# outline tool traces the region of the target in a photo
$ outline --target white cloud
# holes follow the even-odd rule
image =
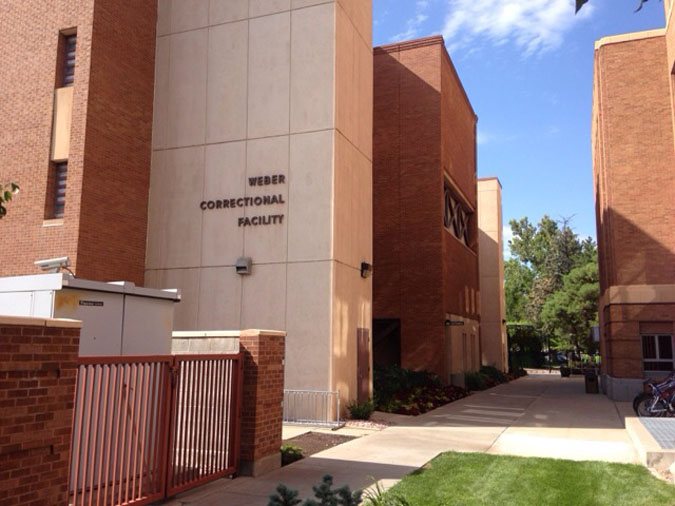
[[[593,11],[593,5],[588,5],[575,16],[574,11],[574,0],[448,0],[448,10],[442,34],[451,50],[472,48],[482,40],[497,45],[512,43],[522,50],[524,56],[539,54],[557,48],[562,44],[565,34],[572,29],[575,21],[589,17]]]
[[[484,145],[494,141],[494,136],[479,129],[477,133],[476,140],[477,145]]]
[[[426,12],[430,6],[430,0],[417,0],[415,4],[415,15],[406,21],[406,30],[391,37],[389,41],[394,42],[408,40],[417,37],[421,26],[428,18]]]
[[[507,144],[517,140],[518,136],[514,134],[506,134],[502,133],[488,132],[483,129],[479,127],[477,133],[476,138],[476,142],[478,146],[483,146],[489,144]]]

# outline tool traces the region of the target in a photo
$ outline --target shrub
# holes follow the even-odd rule
[[[358,403],[357,401],[353,401],[347,404],[347,408],[350,413],[350,418],[357,420],[369,420],[375,408],[373,401],[370,399],[362,403]]]
[[[483,390],[489,387],[487,385],[488,376],[480,372],[467,372],[464,374],[465,382],[465,386],[468,390],[473,391]]]
[[[323,478],[321,484],[312,486],[316,497],[320,502],[308,499],[303,502],[301,506],[320,506],[324,505],[341,506],[359,506],[362,496],[362,491],[351,492],[350,488],[346,485],[337,489],[332,489],[333,481],[332,476],[327,474]],[[296,506],[300,504],[301,500],[298,496],[298,492],[290,489],[281,483],[276,489],[276,493],[270,496],[268,506]]]
[[[504,383],[508,381],[507,376],[500,370],[493,366],[482,366],[479,372],[487,376],[498,383]]]
[[[289,443],[284,443],[281,447],[281,456],[282,466],[290,464],[299,460],[303,458],[303,449],[299,447]]]
[[[438,376],[427,371],[415,371],[394,366],[375,368],[374,381],[374,396],[377,409],[387,412],[408,415],[418,415],[429,411],[435,408],[464,397],[468,394],[465,389],[455,386],[443,386]]]
[[[385,406],[398,394],[418,389],[425,389],[443,386],[440,380],[435,374],[428,371],[416,371],[396,366],[389,366],[385,367],[376,367],[374,373],[374,401],[376,406],[380,407]]]

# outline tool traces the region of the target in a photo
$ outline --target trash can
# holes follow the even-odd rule
[[[598,394],[599,392],[598,375],[594,372],[587,372],[585,375],[585,392],[588,394]]]

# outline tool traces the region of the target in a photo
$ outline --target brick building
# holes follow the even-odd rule
[[[668,20],[666,29],[606,37],[596,42],[592,138],[601,297],[599,309],[605,392],[613,399],[627,400],[641,390],[643,378],[663,376],[675,368],[673,360],[675,309],[675,158],[673,127],[673,66],[675,59],[675,24],[672,20],[672,2],[664,1]]]
[[[374,281],[373,290],[374,362],[381,364],[397,363],[403,366],[434,371],[445,381],[462,381],[463,373],[480,367],[479,316],[480,312],[476,164],[476,117],[445,47],[442,36],[427,38],[377,47],[374,52],[374,132],[373,153]]]
[[[150,169],[155,48],[156,2],[54,0],[50,1],[0,2],[3,29],[0,34],[0,62],[6,94],[0,102],[0,115],[4,118],[0,133],[0,154],[5,161],[0,168],[0,182],[16,181],[21,187],[21,193],[11,204],[11,212],[0,223],[3,240],[0,246],[0,276],[40,272],[32,263],[40,259],[68,255],[78,276],[98,280],[126,279],[142,285],[144,278],[148,193]]]
[[[372,4],[363,0],[242,0],[146,1],[98,0],[0,1],[3,30],[0,36],[0,57],[5,95],[1,103],[0,153],[8,162],[0,166],[0,182],[19,183],[22,192],[11,202],[8,215],[0,221],[0,277],[39,273],[34,261],[69,255],[76,277],[99,281],[128,280],[148,287],[181,289],[182,299],[175,312],[175,330],[235,330],[267,327],[287,332],[286,386],[298,389],[339,390],[343,403],[371,396],[371,278],[367,267],[372,263]]]

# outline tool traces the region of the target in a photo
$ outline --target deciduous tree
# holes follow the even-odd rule
[[[552,337],[557,347],[561,348],[565,346],[584,342],[582,336],[597,318],[597,290],[597,251],[595,243],[591,238],[581,240],[571,227],[569,217],[557,221],[546,215],[535,226],[526,218],[510,221],[513,237],[509,244],[512,256],[505,264],[505,296],[507,320],[510,324],[530,324],[538,334]],[[578,268],[585,268],[589,265],[595,266],[595,281],[589,281],[596,291],[589,295],[586,286],[581,293],[589,297],[581,312],[581,302],[569,293],[570,275]],[[560,306],[568,303],[569,312],[565,313]],[[566,339],[571,332],[575,337]]]

